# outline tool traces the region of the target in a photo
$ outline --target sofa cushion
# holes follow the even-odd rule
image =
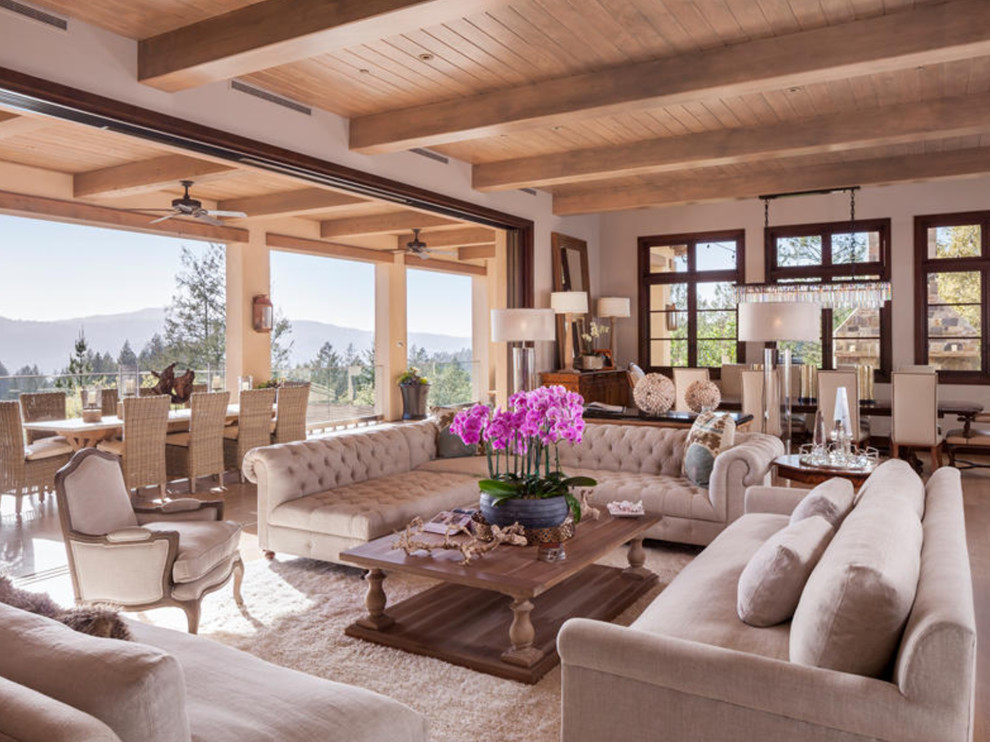
[[[35,740],[47,742],[120,742],[120,738],[106,725],[92,716],[29,688],[6,679],[0,676],[0,740],[13,742],[19,740]]]
[[[887,673],[913,604],[919,578],[922,541],[922,525],[911,506],[895,496],[886,501],[878,495],[862,500],[847,517],[809,579],[794,615],[790,640],[790,660],[797,663],[881,678]]]
[[[186,689],[182,671],[177,661],[164,651],[138,643],[98,638],[79,633],[51,619],[0,604],[0,675],[88,714],[103,722],[124,742],[146,742],[153,729],[155,742],[187,742],[191,739],[186,709]]]
[[[743,623],[737,615],[737,587],[740,575],[751,557],[769,537],[787,525],[787,516],[772,514],[747,514],[715,538],[710,545],[678,574],[631,626],[635,629],[783,660],[788,657],[788,623],[766,628],[756,628]]]
[[[895,499],[904,503],[915,513],[918,519],[923,519],[925,511],[925,491],[923,482],[908,462],[898,459],[890,459],[881,463],[860,488],[854,501],[857,506],[861,503],[878,498],[890,503]]]
[[[832,524],[823,517],[817,515],[793,522],[770,537],[752,556],[740,576],[737,594],[737,611],[740,619],[752,626],[767,627],[789,620],[793,615],[809,576],[824,552],[834,533]]]
[[[430,518],[438,512],[462,505],[473,505],[479,501],[478,479],[464,475],[417,470],[411,472],[374,479],[295,499],[281,504],[270,513],[269,522],[275,525],[344,537],[370,540],[403,528],[416,516]]]
[[[688,430],[642,426],[603,424],[588,424],[584,432],[582,442],[574,445],[563,444],[558,448],[562,468],[569,473],[576,468],[605,471],[659,474],[675,477],[682,476],[681,468]]]
[[[487,478],[489,474],[488,470],[487,457],[483,456],[470,456],[472,457],[449,458],[438,458],[425,463],[417,467],[417,471],[421,471],[460,474],[477,478]]]
[[[718,522],[722,519],[713,506],[706,488],[695,486],[684,477],[661,476],[631,472],[618,472],[587,469],[568,468],[564,472],[569,476],[589,476],[599,483],[589,490],[589,500],[593,505],[604,508],[607,503],[614,500],[642,501],[647,514]]]
[[[792,512],[790,518],[791,525],[812,516],[821,516],[831,524],[834,529],[838,529],[842,522],[853,506],[854,496],[854,489],[851,482],[843,478],[835,477],[814,487],[801,501]]]
[[[142,524],[143,528],[156,532],[174,531],[179,533],[179,551],[173,566],[172,578],[177,583],[193,582],[204,576],[219,564],[225,561],[238,550],[241,528],[239,524],[231,521],[161,521]]]
[[[194,739],[206,742],[309,742],[316,740],[346,740],[350,742],[427,742],[426,720],[419,714],[398,702],[364,689],[326,680],[271,664],[248,654],[207,639],[133,621],[130,626],[136,640],[165,651],[177,660],[185,674],[188,695],[187,708]]]
[[[735,421],[727,414],[708,411],[699,414],[692,425],[686,440],[686,448],[683,460],[683,473],[695,485],[707,487],[710,480],[716,456],[733,445],[735,432]]]

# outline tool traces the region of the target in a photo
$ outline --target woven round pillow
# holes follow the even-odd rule
[[[645,413],[651,415],[658,415],[669,411],[675,402],[675,387],[673,381],[667,376],[657,373],[651,373],[644,376],[634,387],[633,396],[636,406]]]
[[[719,388],[713,381],[707,380],[697,380],[689,385],[685,391],[685,402],[692,411],[699,413],[705,409],[712,410],[716,409],[721,401],[721,396]]]

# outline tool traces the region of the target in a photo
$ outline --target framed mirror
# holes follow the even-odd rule
[[[592,307],[590,292],[590,281],[587,242],[558,233],[552,233],[551,237],[553,272],[553,291],[583,291],[588,294],[588,307]],[[556,318],[557,328],[557,354],[558,368],[565,367],[564,350],[564,318],[559,314]],[[586,326],[591,317],[590,312],[583,315],[576,315],[572,326],[573,346],[577,353],[581,346],[580,327]]]

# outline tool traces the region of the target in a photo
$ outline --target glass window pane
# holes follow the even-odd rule
[[[720,367],[723,363],[737,363],[737,344],[735,340],[703,340],[699,339],[697,365],[701,367]]]
[[[928,307],[928,334],[930,339],[942,337],[974,337],[979,338],[981,334],[981,307],[977,305],[939,305]]]
[[[960,272],[938,272],[929,274],[927,287],[928,293],[927,301],[929,305],[936,304],[979,304],[981,300],[981,273],[974,271],[964,271]]]
[[[737,246],[734,240],[728,241],[701,242],[696,245],[696,270],[700,271],[723,270],[734,270],[737,266]]]
[[[808,342],[782,341],[778,343],[778,349],[790,348],[792,353],[792,358],[794,362],[800,362],[809,365],[813,365],[819,368],[822,368],[822,344],[819,342]]]
[[[737,335],[737,313],[733,310],[725,311],[706,311],[698,312],[697,319],[697,336],[699,340],[705,338],[728,338],[735,339]]]
[[[875,231],[863,232],[833,234],[831,242],[831,259],[834,264],[845,263],[880,262],[880,233]]]
[[[688,354],[687,340],[652,340],[650,344],[650,366],[687,366]]]
[[[928,347],[928,363],[940,370],[963,371],[981,371],[981,342],[976,339],[948,339],[929,340]]]
[[[697,284],[697,306],[698,310],[711,309],[734,309],[737,303],[734,296],[733,283],[729,282],[706,282]]]
[[[650,338],[687,338],[688,316],[686,312],[652,312],[650,318]]]
[[[670,310],[687,311],[688,284],[684,283],[676,284],[655,284],[650,287],[650,307],[651,311]]]
[[[778,238],[776,246],[777,254],[777,266],[784,267],[818,265],[822,264],[822,236],[814,235],[815,236],[785,237]]]
[[[686,245],[671,245],[667,246],[654,246],[649,249],[649,273],[683,273],[688,271],[688,249]]]
[[[845,364],[868,365],[877,368],[880,364],[880,338],[873,339],[851,338],[836,338],[834,342],[834,350],[833,367],[837,368]]]
[[[880,338],[880,310],[864,308],[834,308],[833,313],[833,336],[838,337],[867,337]]]
[[[936,227],[927,229],[928,258],[936,258],[979,257],[981,253],[981,225],[961,225],[959,226]]]

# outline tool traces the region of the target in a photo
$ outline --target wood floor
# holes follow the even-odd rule
[[[990,742],[990,468],[963,472],[968,544],[971,561],[977,622],[979,634],[974,739],[978,742]],[[18,523],[13,514],[13,498],[4,497],[0,499],[0,570],[31,583],[34,590],[47,579],[64,578],[66,567],[64,546],[61,541],[57,514],[51,497],[44,503],[25,500],[23,521]],[[257,519],[255,489],[251,484],[228,483],[224,492],[206,492],[204,479],[203,490],[196,495],[204,500],[222,496],[225,502],[225,517],[239,522],[245,527],[241,545],[243,557],[247,560],[261,558],[257,543]],[[185,484],[176,487],[176,494],[184,494]]]

